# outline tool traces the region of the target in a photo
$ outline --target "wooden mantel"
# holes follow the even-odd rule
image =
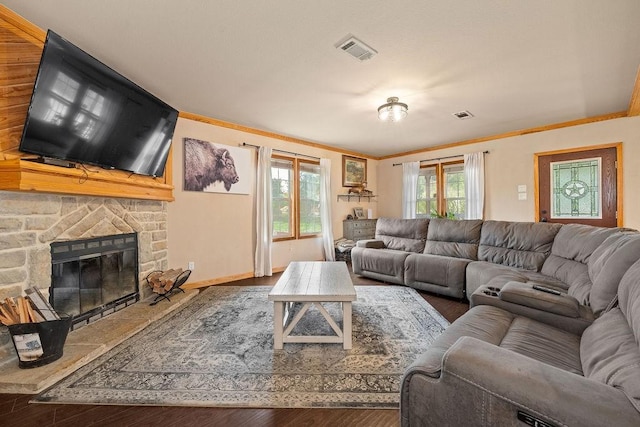
[[[170,152],[164,176],[156,178],[132,174],[127,172],[101,169],[91,166],[76,168],[68,168],[38,163],[26,159],[34,156],[22,153],[18,149],[45,39],[46,32],[0,4],[0,180],[0,190],[39,192],[158,200],[169,201],[174,200],[173,194],[171,152]]]
[[[65,168],[47,165],[22,159],[0,161],[0,189],[12,191],[28,191],[99,196],[106,197],[120,197],[142,199],[162,200],[169,201],[173,200],[173,186],[164,182],[164,178],[160,177],[155,180],[151,177],[132,175],[118,171],[106,170],[94,167],[80,168]]]

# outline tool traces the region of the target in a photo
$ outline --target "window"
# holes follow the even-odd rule
[[[551,176],[551,210],[550,215],[552,219],[565,218],[602,219],[600,198],[602,175],[602,158],[592,158],[554,162],[550,162]]]
[[[299,161],[299,186],[299,236],[314,236],[321,233],[320,210],[320,165],[316,164]]]
[[[436,167],[427,167],[421,169],[418,177],[417,192],[417,199],[416,216],[419,218],[427,218],[438,212],[437,195],[437,180]]]
[[[318,162],[275,156],[271,160],[272,188],[273,232],[273,240],[282,240],[309,237],[314,237],[321,233],[320,210],[320,168]]]
[[[294,182],[294,177],[293,173],[294,165],[293,161],[274,157],[271,161],[272,191],[272,204],[273,238],[294,238],[294,232],[292,216],[293,210],[293,197],[292,190]]]
[[[445,190],[444,193],[444,214],[449,218],[453,217],[456,219],[464,219],[466,203],[465,195],[464,170],[464,166],[461,164],[456,164],[452,165],[445,165],[443,168],[443,181]]]
[[[460,162],[455,163],[441,164],[422,167],[418,176],[416,217],[443,217],[460,219],[464,218],[466,204],[464,178],[464,165]]]

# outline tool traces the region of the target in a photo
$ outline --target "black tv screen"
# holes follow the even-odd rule
[[[117,169],[150,176],[159,176],[163,174],[178,115],[176,110],[50,30],[48,32],[20,145],[21,151],[55,159],[91,164],[110,169]]]

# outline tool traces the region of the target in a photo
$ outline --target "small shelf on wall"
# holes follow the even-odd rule
[[[374,198],[378,196],[374,195],[370,195],[350,194],[340,194],[338,195],[337,196],[337,200],[341,202],[341,200],[350,202],[351,201],[357,201],[359,202],[363,200],[367,202],[375,201]]]

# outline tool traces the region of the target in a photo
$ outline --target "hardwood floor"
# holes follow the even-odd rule
[[[18,426],[25,427],[68,426],[73,427],[96,426],[161,426],[166,427],[209,426],[213,427],[222,426],[359,426],[383,427],[399,425],[399,414],[397,410],[357,409],[267,409],[166,407],[30,404],[31,395],[0,394],[0,426]],[[421,296],[435,308],[450,322],[454,321],[468,310],[468,303],[452,299],[421,292]],[[272,285],[280,278],[278,274],[271,277],[247,279],[226,284],[246,286]],[[371,285],[386,286],[381,282],[351,275],[355,285]]]

